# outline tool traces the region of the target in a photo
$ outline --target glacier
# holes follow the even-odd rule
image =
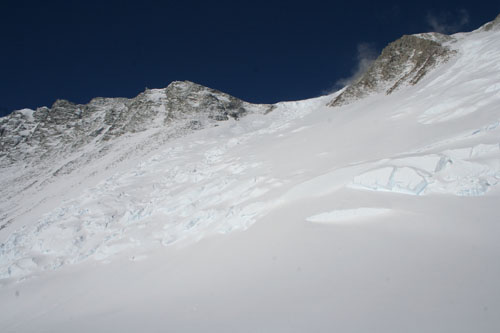
[[[424,331],[491,332],[500,330],[500,263],[500,225],[497,211],[500,193],[500,23],[498,19],[474,31],[450,36],[430,33],[408,36],[390,45],[359,81],[336,93],[307,100],[255,105],[189,81],[175,82],[163,89],[149,89],[132,99],[95,99],[83,106],[60,100],[49,108],[19,110],[0,120],[0,192],[3,199],[0,205],[0,330],[7,332],[169,331],[268,332],[340,331],[420,332]]]

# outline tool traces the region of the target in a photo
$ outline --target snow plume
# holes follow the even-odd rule
[[[449,12],[436,15],[433,13],[428,13],[427,18],[427,23],[430,27],[432,31],[445,34],[455,33],[466,26],[469,22],[469,15],[467,11],[461,8],[455,15]]]
[[[351,76],[346,78],[342,78],[336,81],[335,88],[342,88],[354,82],[362,76],[368,69],[373,62],[377,57],[378,53],[374,45],[371,43],[362,42],[357,45],[357,63],[352,72]]]

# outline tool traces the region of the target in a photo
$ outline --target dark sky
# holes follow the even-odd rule
[[[400,1],[325,1],[277,2],[271,1],[127,1],[18,1],[2,0],[0,4],[0,113],[27,107],[50,106],[58,98],[86,104],[92,97],[134,97],[146,88],[165,88],[172,80],[190,80],[228,93],[251,102],[271,103],[284,100],[296,100],[318,96],[332,89],[355,72],[360,60],[379,52],[388,43],[403,35],[434,30],[449,32],[472,30],[493,19],[500,13],[500,1],[422,1],[408,3]]]

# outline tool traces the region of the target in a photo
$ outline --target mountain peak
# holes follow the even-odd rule
[[[255,105],[218,91],[189,81],[174,81],[164,89],[148,89],[134,98],[94,98],[87,104],[77,104],[61,99],[55,101],[51,108],[41,107],[34,111],[30,110],[28,118],[24,116],[27,112],[16,112],[0,119],[0,165],[11,165],[21,161],[37,164],[40,159],[54,158],[59,155],[73,153],[91,143],[100,145],[108,143],[125,134],[131,134],[152,130],[159,130],[168,137],[183,135],[191,131],[209,126],[214,126],[216,122],[232,118],[237,119],[249,113],[266,113],[274,107],[269,105]]]
[[[173,81],[166,87],[175,87],[179,88],[183,87],[187,88],[188,87],[192,87],[194,86],[208,88],[208,87],[203,86],[194,82],[188,80],[184,80],[182,81]]]
[[[414,85],[420,81],[423,77],[438,64],[447,61],[455,52],[447,44],[454,40],[453,37],[437,33],[425,33],[427,34],[405,35],[385,47],[380,55],[363,75],[354,83],[350,85],[339,95],[332,101],[328,105],[333,107],[348,104],[353,101],[371,94],[384,92],[390,94],[404,85]]]

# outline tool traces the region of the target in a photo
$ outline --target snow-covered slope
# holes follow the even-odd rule
[[[253,105],[218,91],[187,82],[174,82],[164,89],[147,90],[133,99],[115,98],[97,98],[84,105],[77,105],[60,99],[50,108],[43,107],[36,110],[19,110],[8,116],[0,119],[0,166],[4,172],[0,177],[0,195],[6,199],[0,205],[0,241],[13,229],[32,223],[33,219],[46,212],[48,207],[54,208],[60,205],[61,198],[71,197],[67,191],[79,192],[115,173],[122,165],[126,171],[132,163],[136,163],[149,153],[156,150],[168,141],[207,127],[218,126],[219,122],[243,117],[249,114],[265,114],[275,107],[268,105]],[[1,229],[9,229],[2,233]]]
[[[429,34],[410,37],[447,45],[446,59],[422,60],[403,42],[405,65],[358,96],[344,95],[349,103],[332,103],[349,90],[310,100],[256,106],[190,83],[174,83],[164,90],[147,91],[133,100],[95,100],[83,107],[58,101],[51,110],[22,111],[2,120],[2,222],[0,256],[0,331],[50,331],[131,331],[303,332],[307,331],[376,332],[492,332],[500,330],[500,228],[498,213],[500,170],[500,31],[498,19],[473,32],[444,36]],[[53,112],[57,116],[41,131],[41,115]],[[173,122],[168,121],[171,109],[180,110]],[[440,47],[424,42],[424,49]],[[129,112],[133,102],[142,105]],[[418,74],[426,60],[425,73]]]

